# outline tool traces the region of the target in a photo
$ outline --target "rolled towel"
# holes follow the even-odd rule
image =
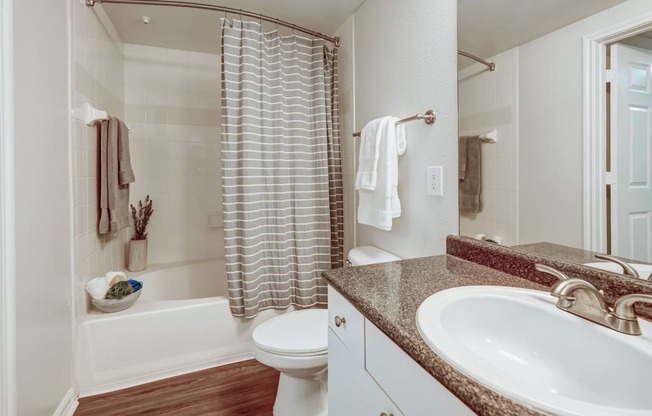
[[[136,292],[142,288],[142,282],[135,280],[131,279],[127,282],[133,287],[134,291],[135,292]]]
[[[127,281],[126,273],[119,271],[116,272],[107,272],[105,276],[105,279],[109,286],[110,287],[111,287],[116,283],[120,281]]]
[[[104,276],[100,276],[93,279],[86,284],[85,288],[91,297],[95,299],[104,299],[109,289],[109,284]]]

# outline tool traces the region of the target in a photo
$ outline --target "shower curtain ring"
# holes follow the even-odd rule
[[[262,28],[262,16],[263,16],[261,12],[259,15],[259,23]]]

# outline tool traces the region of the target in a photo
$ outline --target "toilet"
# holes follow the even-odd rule
[[[276,369],[281,373],[273,412],[274,416],[328,416],[327,385],[327,370],[328,348],[327,340],[328,314],[327,309],[309,309],[288,313],[271,319],[258,326],[253,332],[253,351],[255,359],[263,364]],[[372,246],[364,246],[352,249],[349,253],[349,263],[354,266],[400,260],[398,257]]]

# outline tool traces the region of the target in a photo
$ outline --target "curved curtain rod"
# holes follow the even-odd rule
[[[469,53],[459,50],[458,49],[458,54],[474,60],[483,64],[489,67],[490,71],[494,71],[495,69],[495,63],[486,61]]]
[[[85,0],[85,4],[91,8],[95,3],[106,4],[152,5],[158,6],[181,7],[196,9],[216,11],[254,18],[259,20],[273,23],[284,26],[303,33],[331,42],[336,47],[340,46],[340,37],[330,37],[321,33],[275,18],[258,13],[255,13],[239,9],[223,6],[212,5],[203,3],[189,2],[170,0]]]

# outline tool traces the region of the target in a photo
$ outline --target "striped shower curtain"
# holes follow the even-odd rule
[[[230,307],[234,316],[254,317],[262,310],[271,308],[308,307],[327,303],[326,286],[320,275],[324,270],[343,266],[343,196],[340,148],[336,50],[329,50],[323,40],[305,38],[297,35],[281,36],[277,32],[263,33],[259,23],[222,20],[222,166],[225,248]]]

